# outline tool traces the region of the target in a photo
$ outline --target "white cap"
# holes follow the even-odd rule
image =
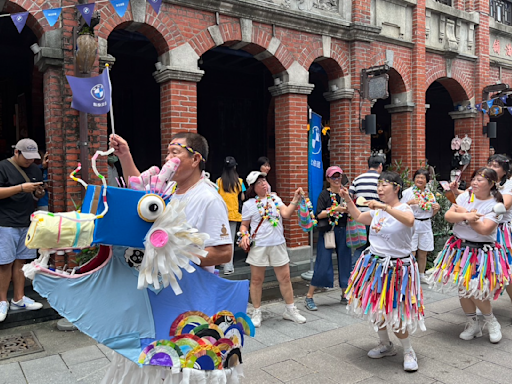
[[[253,171],[247,176],[246,180],[248,185],[250,186],[255,183],[258,179],[260,177],[266,177],[267,175],[266,173],[258,171]]]
[[[31,139],[26,138],[21,140],[16,144],[15,149],[19,150],[22,154],[24,158],[29,159],[41,159],[41,158],[38,152],[38,147],[35,141]]]

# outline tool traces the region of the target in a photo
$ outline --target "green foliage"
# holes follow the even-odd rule
[[[431,191],[435,193],[436,200],[440,205],[440,210],[432,219],[432,227],[434,235],[434,251],[429,253],[427,257],[427,269],[431,267],[433,261],[437,255],[442,249],[448,237],[451,235],[452,225],[445,220],[444,216],[447,210],[449,210],[451,203],[445,196],[437,178],[437,173],[434,178],[429,183]],[[404,168],[401,161],[396,161],[387,169],[399,173],[404,183],[404,189],[408,188],[414,184],[413,180],[411,178],[411,170],[407,167]],[[423,165],[421,163],[420,166],[428,170],[430,166],[427,164]]]
[[[76,263],[80,266],[86,263],[92,259],[97,255],[99,251],[99,247],[96,246],[85,249],[82,249],[81,252],[76,255]]]

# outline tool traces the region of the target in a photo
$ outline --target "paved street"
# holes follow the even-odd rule
[[[396,383],[480,383],[510,383],[512,375],[512,327],[511,323],[512,309],[508,296],[501,297],[495,304],[495,312],[502,325],[503,338],[499,344],[494,345],[489,342],[486,330],[483,337],[469,342],[457,338],[464,326],[465,319],[456,297],[424,290],[427,307],[427,332],[419,332],[414,335],[413,344],[419,359],[419,372],[406,374],[402,369],[402,359],[401,346],[397,356],[380,360],[370,360],[365,353],[377,344],[376,334],[363,322],[348,316],[339,303],[340,289],[335,289],[315,295],[315,300],[320,309],[316,312],[309,312],[302,308],[303,297],[297,298],[297,304],[309,321],[302,326],[282,320],[283,302],[268,303],[263,307],[264,321],[255,338],[247,341],[244,354],[244,384],[255,383],[286,383],[291,384],[322,383],[356,383],[367,384],[391,382]],[[60,332],[55,329],[55,321],[0,331],[0,337],[32,329],[46,351],[0,361],[0,384],[96,384],[101,380],[112,352],[79,332]]]

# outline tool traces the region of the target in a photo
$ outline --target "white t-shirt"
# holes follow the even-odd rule
[[[503,196],[507,195],[512,196],[512,179],[508,179],[503,186],[503,188],[499,190]],[[502,217],[500,221],[500,223],[507,223],[512,221],[512,206],[511,208],[507,210],[507,211]]]
[[[174,194],[172,199],[177,199],[181,201],[186,200],[187,204],[185,211],[186,217],[189,224],[200,232],[206,233],[211,237],[205,243],[205,247],[209,247],[221,245],[232,244],[232,239],[230,229],[226,204],[216,189],[202,180],[197,186],[189,190],[183,194]],[[206,270],[213,272],[215,267],[205,267]]]
[[[279,220],[278,225],[274,227],[269,220],[264,220],[258,230],[255,239],[255,245],[260,246],[275,246],[285,243],[283,224],[281,215],[279,215]],[[257,207],[255,198],[251,198],[243,204],[242,211],[242,221],[250,221],[251,234],[255,231],[262,218],[262,217]],[[276,208],[274,202],[269,202],[269,205],[272,215],[276,215]],[[283,206],[283,202],[275,193],[273,196],[279,207]],[[266,198],[262,200],[264,206],[268,204]]]
[[[468,211],[475,209],[480,213],[488,213],[479,220],[489,219],[498,224],[498,220],[496,216],[492,211],[493,207],[497,203],[495,199],[491,198],[486,200],[480,200],[475,197],[472,203],[470,202],[471,194],[467,191],[457,197],[456,204],[464,208]],[[479,234],[472,229],[471,226],[464,221],[457,223],[453,225],[453,234],[462,239],[475,242],[494,242],[496,239],[496,227],[490,235],[483,235]]]
[[[403,224],[388,213],[380,210],[370,210],[372,218],[369,235],[370,250],[373,254],[381,256],[389,256],[392,258],[402,258],[410,256],[412,251],[412,242],[413,228]],[[412,213],[411,207],[406,204],[402,204],[391,209]]]
[[[430,218],[435,214],[432,208],[428,210],[423,210],[418,204],[410,205],[410,206],[416,219],[423,219]],[[419,233],[426,233],[432,231],[431,220],[415,220],[414,228],[414,232]],[[402,197],[401,202],[406,204],[410,200],[416,199],[416,195],[414,193],[412,186],[404,191]],[[428,188],[424,189],[428,192]],[[434,197],[435,200],[435,194]]]

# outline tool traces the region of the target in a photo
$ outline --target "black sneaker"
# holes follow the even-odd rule
[[[348,300],[344,297],[342,295],[340,302],[340,304],[345,305],[349,304],[348,303]]]

